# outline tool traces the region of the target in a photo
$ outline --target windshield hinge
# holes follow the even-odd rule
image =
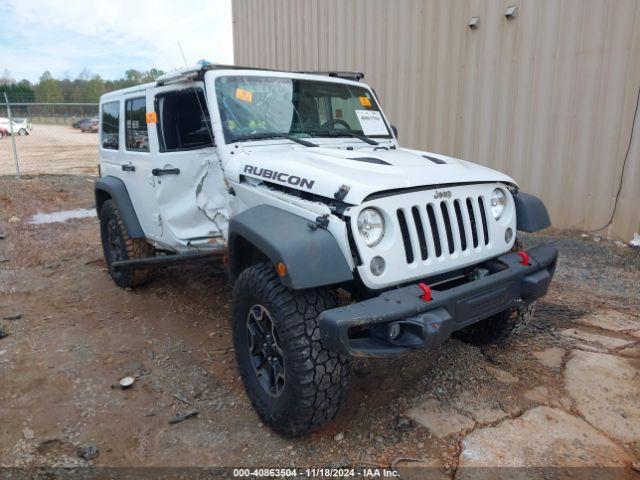
[[[326,214],[322,216],[318,216],[315,221],[316,222],[310,222],[308,223],[308,227],[313,231],[317,230],[318,228],[327,229],[327,228],[329,224],[329,219],[327,215]]]
[[[350,191],[350,186],[346,185],[342,185],[336,193],[334,194],[334,198],[339,201],[342,201]]]

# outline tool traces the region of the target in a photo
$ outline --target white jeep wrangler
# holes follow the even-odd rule
[[[536,299],[545,295],[555,269],[557,252],[552,246],[539,246],[526,252],[516,240],[516,230],[534,232],[550,225],[546,209],[536,197],[519,192],[515,180],[494,170],[446,156],[399,147],[395,130],[387,121],[374,91],[361,82],[362,74],[332,72],[311,74],[208,65],[162,76],[157,82],[106,94],[100,100],[100,177],[95,187],[104,253],[111,277],[120,287],[132,287],[147,281],[154,267],[197,259],[226,260],[233,289],[233,334],[237,362],[247,393],[260,417],[277,432],[289,436],[304,434],[332,419],[345,401],[349,357],[382,357],[402,354],[417,348],[434,348],[452,335],[477,344],[501,341],[524,324]]]

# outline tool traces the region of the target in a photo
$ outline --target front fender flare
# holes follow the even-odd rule
[[[237,258],[238,250],[233,248],[243,240],[260,251],[276,266],[280,261],[286,265],[286,274],[281,278],[282,284],[291,289],[298,290],[342,283],[353,279],[353,273],[336,240],[330,232],[322,228],[310,228],[310,221],[291,213],[269,205],[260,205],[249,209],[232,218],[229,225],[229,236],[230,270],[234,272],[234,265],[241,260]]]
[[[542,201],[536,196],[520,192],[513,196],[516,210],[517,230],[527,232],[535,232],[551,226],[551,222],[546,208]]]
[[[145,238],[144,232],[140,224],[126,187],[123,181],[116,177],[110,176],[105,176],[96,181],[95,186],[95,192],[96,206],[98,217],[100,216],[100,212],[102,205],[107,199],[111,198],[116,205],[120,214],[125,227],[130,238]]]

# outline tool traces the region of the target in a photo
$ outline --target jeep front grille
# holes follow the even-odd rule
[[[407,263],[411,264],[417,259],[424,260],[438,258],[458,252],[462,253],[474,249],[488,245],[490,241],[484,200],[481,195],[472,197],[460,198],[430,202],[425,205],[414,205],[409,208],[400,208],[396,210]]]
[[[515,206],[511,194],[507,195],[507,205],[501,218],[496,221],[490,211],[490,200],[493,190],[502,186],[497,183],[479,183],[449,186],[446,190],[428,189],[399,194],[377,197],[345,211],[351,222],[351,231],[356,233],[352,237],[362,262],[357,267],[361,279],[368,288],[381,289],[413,281],[421,281],[440,274],[477,264],[507,252],[513,245],[516,227]],[[369,206],[383,213],[387,226],[387,232],[380,243],[371,248],[358,233],[357,219],[360,212]],[[382,257],[386,264],[384,272],[378,276],[373,273],[371,266],[374,257]],[[513,230],[509,235],[505,236],[507,229]]]

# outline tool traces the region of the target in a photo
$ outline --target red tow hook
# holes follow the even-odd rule
[[[425,301],[428,302],[432,301],[432,293],[430,287],[424,283],[419,283],[418,286],[421,290],[423,294],[422,294],[420,298]]]
[[[531,265],[531,259],[530,255],[527,252],[523,251],[519,251],[521,252],[517,252],[519,257],[522,259],[519,263],[525,266],[527,266]]]

